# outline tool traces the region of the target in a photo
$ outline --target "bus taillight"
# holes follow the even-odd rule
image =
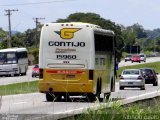
[[[93,80],[93,70],[89,70],[89,80]]]
[[[39,69],[39,79],[43,79],[43,69]]]

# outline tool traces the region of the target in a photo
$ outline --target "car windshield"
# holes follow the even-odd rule
[[[139,58],[141,56],[131,56],[134,58]]]
[[[126,57],[131,57],[131,55],[126,55]]]
[[[153,70],[147,69],[142,69],[142,73],[145,74],[153,74],[152,71]]]
[[[123,73],[123,75],[139,75],[139,70],[125,70]]]
[[[39,65],[35,65],[34,69],[35,68],[39,68]]]
[[[144,57],[144,55],[140,55],[140,57]]]

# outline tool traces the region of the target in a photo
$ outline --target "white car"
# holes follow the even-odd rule
[[[140,54],[140,60],[144,62],[146,62],[146,55],[144,54]]]
[[[131,54],[127,54],[129,55],[126,55],[125,60],[125,62],[130,61],[131,61],[132,54],[131,56]]]
[[[145,80],[140,70],[138,69],[127,69],[123,70],[123,71],[121,75],[119,75],[119,80],[120,78],[119,82],[119,86],[120,90],[122,90],[126,87],[137,87],[141,89],[141,90],[145,90]]]

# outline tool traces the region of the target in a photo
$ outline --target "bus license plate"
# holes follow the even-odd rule
[[[75,75],[67,75],[67,78],[75,78]]]

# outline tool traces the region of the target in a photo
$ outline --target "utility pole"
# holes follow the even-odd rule
[[[38,26],[40,22],[38,21],[41,20],[46,19],[44,18],[39,18],[35,17],[37,18],[32,18],[35,20],[36,26],[36,42],[35,40],[37,46],[39,44],[37,43],[38,41]]]
[[[14,10],[16,9],[11,9],[13,10],[9,9],[4,11],[7,12],[5,15],[8,16],[9,28],[8,36],[9,36],[8,46],[11,47],[12,47],[11,38],[12,33],[11,32],[11,20],[10,16],[12,15],[11,12],[18,11],[18,9]]]

